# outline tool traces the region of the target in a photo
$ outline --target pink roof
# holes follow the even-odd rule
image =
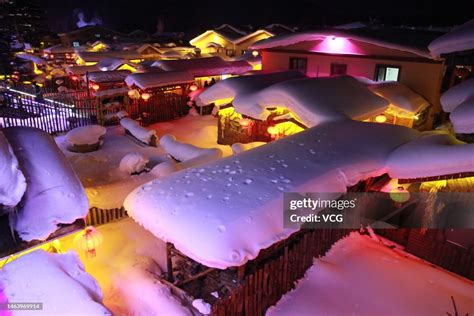
[[[252,70],[252,66],[246,61],[226,61],[218,57],[209,57],[205,58],[182,59],[178,60],[161,60],[153,63],[153,67],[158,67],[166,71],[186,71],[195,77],[229,74],[242,74],[251,70]]]
[[[130,87],[135,86],[143,90],[155,88],[181,84],[190,83],[194,81],[194,77],[187,72],[182,71],[178,72],[176,71],[174,72],[158,72],[136,73],[127,76],[125,80],[126,84]]]

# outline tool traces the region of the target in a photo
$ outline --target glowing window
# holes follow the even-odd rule
[[[401,67],[397,66],[379,65],[376,66],[375,80],[378,81],[399,81]]]

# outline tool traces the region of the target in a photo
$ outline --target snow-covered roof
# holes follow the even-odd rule
[[[206,105],[214,102],[218,100],[229,99],[233,99],[239,95],[243,95],[259,91],[273,84],[284,81],[294,79],[305,78],[305,75],[298,71],[285,71],[279,72],[252,75],[235,77],[225,79],[218,82],[212,86],[204,90],[196,99],[197,105]]]
[[[9,303],[22,302],[35,302],[42,303],[42,310],[30,313],[45,315],[64,314],[83,315],[111,315],[107,308],[102,304],[102,294],[99,286],[92,276],[86,273],[77,253],[71,251],[64,254],[55,254],[46,252],[42,250],[36,250],[6,264],[0,271],[0,303],[3,295]],[[11,315],[8,312],[1,315]],[[14,314],[22,314],[20,311]]]
[[[386,30],[380,30],[376,32],[377,36],[372,35],[374,32],[369,33],[369,30],[357,32],[357,29],[347,30],[334,29],[332,30],[310,31],[304,32],[298,32],[280,35],[256,42],[249,48],[259,50],[296,44],[301,42],[323,40],[327,38],[339,37],[359,41],[378,46],[408,52],[426,58],[432,58],[428,50],[425,48],[420,47],[419,43],[410,44],[402,39],[405,37],[400,34],[401,40],[399,38],[390,36],[390,39],[384,39],[381,35],[389,32]]]
[[[43,65],[47,64],[46,60],[38,56],[32,54],[26,53],[17,53],[15,56],[21,59],[28,60],[37,64],[38,65]]]
[[[350,76],[326,77],[298,79],[286,81],[272,85],[258,92],[238,96],[234,99],[233,104],[237,112],[258,119],[266,119],[271,113],[267,108],[282,107],[289,109],[300,119],[302,123],[309,127],[317,125],[323,122],[348,118],[362,120],[383,112],[387,109],[389,102],[373,93],[362,83]]]
[[[448,134],[441,132],[427,132],[417,139],[401,146],[388,156],[387,163],[388,174],[393,178],[406,179],[422,178],[468,172],[474,172],[474,144],[465,144]]]
[[[429,106],[429,102],[420,95],[415,92],[402,83],[393,81],[384,81],[368,86],[371,91],[389,101],[391,105],[410,113],[416,113]]]
[[[116,70],[112,71],[103,71],[89,72],[88,75],[90,81],[93,82],[97,83],[112,82],[120,82],[124,81],[126,77],[130,74],[130,71],[126,70]]]
[[[126,84],[130,87],[135,86],[143,90],[161,87],[175,85],[190,83],[194,81],[194,77],[187,72],[183,71],[178,71],[174,72],[170,71],[171,72],[158,72],[136,73],[127,76],[125,80]]]
[[[474,99],[474,78],[466,80],[444,92],[440,98],[440,102],[444,111],[447,112],[451,112],[455,110],[459,106],[470,99]]]
[[[75,53],[75,49],[70,47],[66,47],[60,44],[58,44],[44,49],[43,51],[47,53],[53,54],[58,53]]]
[[[360,180],[385,173],[385,157],[395,148],[417,136],[419,132],[405,127],[383,124],[367,123],[346,120],[319,125],[302,132],[242,153],[194,168],[187,169],[148,183],[133,191],[126,199],[124,205],[129,215],[158,238],[174,244],[176,248],[191,258],[208,266],[222,269],[233,266],[239,266],[256,257],[261,250],[289,236],[295,230],[283,228],[283,218],[281,210],[283,192],[345,192],[347,187],[355,184]]]
[[[268,30],[262,29],[258,30],[255,30],[257,31],[248,34],[234,41],[235,44],[238,44],[243,42],[253,37],[257,36],[261,34],[264,34],[270,37],[274,36],[276,34],[274,34]]]
[[[90,65],[92,66],[68,66],[66,67],[66,71],[68,74],[77,75],[84,75],[88,72],[96,72],[101,70],[95,65]]]
[[[113,50],[109,51],[92,52],[88,51],[79,51],[75,53],[83,60],[87,62],[98,62],[106,58],[111,58],[131,60],[132,59],[138,59],[142,58],[141,54],[135,51],[131,50]]]
[[[452,122],[455,133],[466,134],[470,134],[474,133],[474,98],[472,98],[464,102],[453,110],[450,115],[450,121]]]
[[[103,89],[96,91],[92,92],[94,96],[99,98],[106,97],[110,97],[120,95],[125,95],[127,92],[128,94],[129,88],[126,86],[123,87],[110,89]]]
[[[105,58],[101,60],[95,65],[101,70],[104,71],[110,71],[115,70],[121,66],[128,63],[127,60],[115,58]]]
[[[435,57],[439,57],[441,55],[450,53],[463,51],[470,50],[474,49],[474,18],[464,24],[455,28],[448,33],[441,36],[430,43],[428,47],[431,52]]]
[[[226,61],[221,58],[216,56],[217,57],[199,58],[172,60],[163,60],[157,61],[151,65],[157,67],[165,71],[186,71],[196,77],[230,74],[241,74],[246,72],[252,70],[252,66],[245,61]]]
[[[66,159],[50,135],[38,129],[29,127],[10,127],[2,130],[12,148],[27,182],[26,191],[22,199],[21,205],[18,209],[12,226],[23,241],[46,240],[49,235],[57,230],[59,224],[69,224],[88,215],[88,202],[82,185]]]

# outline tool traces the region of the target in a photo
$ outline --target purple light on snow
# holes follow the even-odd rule
[[[342,37],[330,36],[326,36],[323,40],[313,47],[313,51],[320,52],[335,54],[361,54],[357,46],[352,43],[349,39]]]

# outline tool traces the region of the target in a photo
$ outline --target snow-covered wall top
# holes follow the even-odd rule
[[[444,54],[469,50],[474,49],[474,18],[464,24],[455,28],[450,32],[436,39],[430,43],[428,47],[433,56],[437,57]]]
[[[338,30],[332,30],[328,31],[313,31],[293,33],[275,36],[256,42],[249,48],[257,50],[291,45],[307,41],[323,40],[329,37],[333,38],[334,37],[350,39],[374,45],[406,52],[412,53],[425,58],[432,58],[428,50],[419,49],[386,41],[376,40],[376,39],[354,34],[349,33]]]
[[[73,252],[62,254],[52,254],[38,249],[6,264],[0,271],[0,289],[4,294],[9,302],[43,302],[43,310],[31,313],[43,315],[67,314],[82,315],[112,315],[102,303],[102,294],[98,284],[85,270],[77,254]]]
[[[98,83],[109,82],[123,82],[128,75],[130,74],[130,70],[113,70],[111,71],[103,71],[89,72],[88,75],[90,81]]]
[[[246,61],[226,61],[219,57],[215,56],[216,57],[197,58],[173,60],[160,60],[153,63],[152,66],[157,67],[165,71],[186,71],[195,77],[231,74],[241,74],[252,70],[252,66]]]
[[[292,111],[306,125],[310,127],[324,122],[346,118],[359,119],[365,119],[374,115],[384,112],[389,105],[388,101],[374,94],[362,83],[350,76],[327,77],[296,79],[275,84],[258,92],[239,96],[234,99],[233,104],[237,112],[258,119],[266,119],[270,113],[266,108],[279,107],[284,107]]]
[[[13,127],[2,129],[12,148],[27,182],[26,192],[22,200],[22,205],[18,212],[13,226],[23,241],[44,240],[52,233],[57,230],[57,225],[71,223],[78,219],[86,216],[88,212],[88,201],[81,183],[66,159],[50,135],[38,129],[27,127]]]
[[[392,150],[404,143],[417,137],[419,133],[415,130],[394,125],[366,123],[345,120],[340,122],[326,123],[261,147],[197,167],[184,170],[170,175],[165,178],[152,181],[134,190],[126,199],[124,205],[130,216],[157,237],[173,244],[181,251],[195,260],[211,267],[222,268],[241,265],[257,256],[259,251],[289,236],[294,230],[283,228],[281,208],[283,192],[345,192],[347,187],[369,177],[385,173],[385,159]]]
[[[390,177],[394,178],[409,179],[435,176],[474,171],[474,144],[466,144],[456,139],[452,136],[448,134],[437,132],[429,132],[424,134],[419,138],[403,145],[390,154],[387,160],[387,169]]]
[[[466,80],[455,86],[443,93],[440,100],[442,107],[445,112],[452,112],[455,108],[459,106],[466,101],[470,99],[474,99],[474,78]]]
[[[0,130],[0,205],[13,206],[17,205],[20,201],[26,189],[26,183],[25,178],[19,167],[18,162],[9,143],[2,132]]]
[[[177,72],[159,72],[137,73],[132,74],[127,76],[125,80],[126,84],[130,87],[135,86],[143,90],[161,87],[175,85],[190,83],[194,81],[194,77],[190,73],[183,71]]]
[[[408,112],[415,113],[429,106],[429,102],[420,95],[415,92],[403,84],[399,82],[391,81],[382,82],[369,85],[369,89],[373,92],[382,97],[390,102],[390,104]]]
[[[306,77],[299,71],[283,71],[285,72],[280,72],[234,77],[223,80],[206,89],[196,97],[196,104],[202,106],[218,101],[216,100],[233,99],[238,95],[242,95],[258,91],[278,82]]]

